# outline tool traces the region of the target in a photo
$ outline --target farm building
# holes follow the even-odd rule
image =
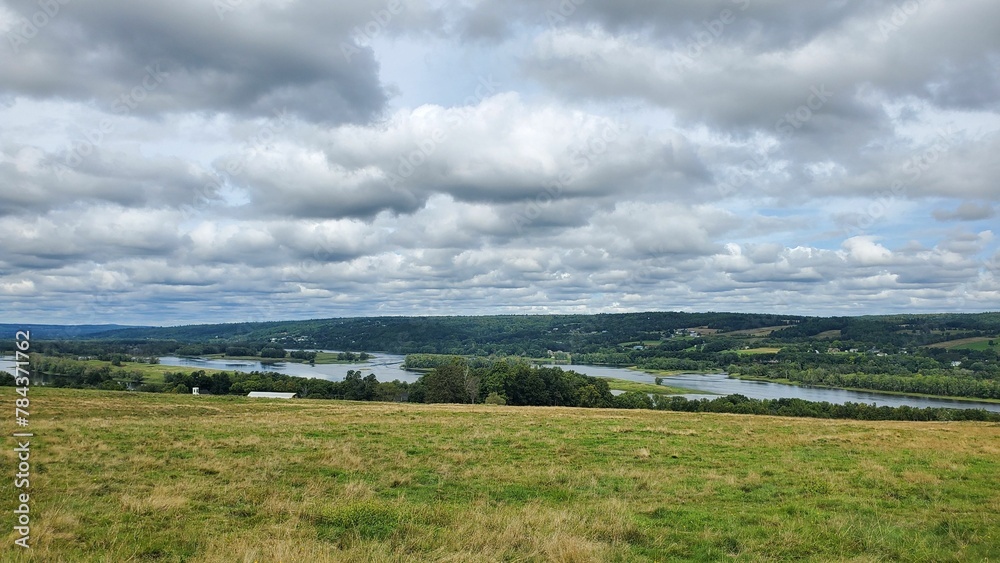
[[[296,397],[297,393],[269,392],[250,392],[247,397],[254,398],[264,398],[287,399],[291,399]]]

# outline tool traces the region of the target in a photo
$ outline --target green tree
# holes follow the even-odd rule
[[[426,387],[424,401],[428,403],[466,403],[468,399],[465,383],[466,367],[456,362],[448,365],[439,367],[423,376],[423,380]]]
[[[591,408],[602,408],[610,406],[610,402],[604,397],[595,385],[590,384],[581,388],[579,392],[579,406]]]

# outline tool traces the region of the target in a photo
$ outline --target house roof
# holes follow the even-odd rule
[[[247,397],[256,398],[265,398],[286,399],[290,399],[296,397],[296,393],[268,392],[250,392]]]

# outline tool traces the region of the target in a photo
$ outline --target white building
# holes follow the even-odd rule
[[[254,398],[261,398],[284,399],[291,399],[295,397],[296,393],[267,392],[266,392],[250,392],[247,397]]]

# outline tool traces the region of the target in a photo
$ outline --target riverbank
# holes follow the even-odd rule
[[[656,376],[668,377],[686,374],[718,374],[725,373],[721,370],[662,370],[656,369],[640,368],[637,366],[629,366],[623,368],[633,371],[649,374]]]
[[[315,359],[311,361],[306,359],[287,357],[281,358],[277,358],[257,356],[228,356],[224,354],[208,354],[197,356],[179,356],[184,358],[232,361],[252,361],[259,362],[263,364],[274,363],[288,363],[311,364],[355,364],[362,365],[367,363],[371,358],[363,360],[337,360],[338,354],[334,352],[317,352]]]
[[[982,398],[940,395],[926,394],[894,391],[871,389],[855,387],[841,387],[818,384],[809,384],[782,378],[769,378],[749,376],[744,376],[737,374],[728,374],[731,378],[747,381],[753,381],[773,383],[798,387],[839,390],[852,391],[907,397],[983,403],[1000,404],[1000,399]]]
[[[657,395],[707,394],[712,394],[703,391],[663,385],[657,385],[654,383],[643,383],[613,378],[600,378],[606,380],[611,390],[623,391],[628,392],[633,391]]]

